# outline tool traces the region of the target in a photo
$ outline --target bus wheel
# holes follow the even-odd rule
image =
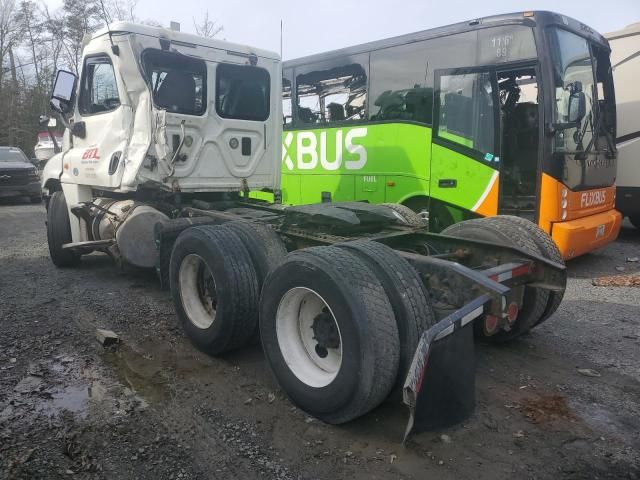
[[[268,275],[261,295],[260,306],[260,330],[265,356],[280,385],[294,403],[307,412],[328,423],[340,424],[361,416],[381,403],[389,394],[396,380],[398,369],[400,345],[396,323],[390,302],[382,286],[370,268],[353,253],[337,247],[314,247],[290,253],[282,264]]]
[[[257,323],[258,285],[256,275],[249,253],[236,234],[220,226],[200,226],[186,229],[178,237],[172,250],[169,273],[171,291],[177,314],[188,337],[200,349],[212,355],[217,355],[244,345],[250,337]]]
[[[396,321],[400,342],[400,360],[398,378],[392,394],[400,393],[407,373],[411,364],[421,336],[425,331],[437,322],[432,309],[429,294],[415,269],[391,248],[375,241],[359,240],[338,245],[339,248],[346,249],[356,254],[371,270],[376,275],[390,300]]]
[[[423,215],[415,212],[410,208],[404,205],[395,203],[383,203],[382,205],[387,207],[394,211],[400,216],[402,221],[409,226],[414,227],[424,227],[428,226],[428,211],[426,211],[426,221]]]
[[[544,257],[557,263],[564,265],[564,260],[557,246],[550,236],[543,231],[539,226],[528,220],[523,218],[509,215],[500,215],[502,216],[488,217],[487,220],[506,227],[505,233],[513,234],[512,238],[518,241],[529,234]],[[561,303],[564,296],[564,291],[549,291],[549,300],[542,317],[535,323],[537,325],[548,319],[557,309]]]
[[[636,215],[638,216],[629,216],[629,219],[631,223],[635,228],[640,229],[640,215]]]
[[[481,218],[464,221],[454,224],[442,231],[442,234],[454,237],[485,241],[508,246],[514,246],[537,255],[543,255],[530,233],[519,232],[514,224],[507,222],[500,224],[490,218]],[[509,341],[527,332],[537,324],[543,316],[549,302],[549,291],[539,288],[525,287],[523,303],[516,320],[509,330],[502,330],[490,336],[485,334],[481,323],[475,322],[474,329],[477,336],[485,337],[488,341],[499,342]]]
[[[63,245],[72,242],[70,223],[67,206],[63,191],[56,191],[52,195],[49,201],[47,212],[47,221],[46,221],[48,245],[51,259],[55,266],[63,268],[77,265],[80,261],[80,256],[74,252],[62,248]]]

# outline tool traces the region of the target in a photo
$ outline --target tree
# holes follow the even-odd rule
[[[217,35],[225,28],[216,21],[210,19],[208,10],[207,10],[201,22],[197,24],[195,18],[193,19],[194,27],[196,31],[197,35],[207,38],[213,38]]]

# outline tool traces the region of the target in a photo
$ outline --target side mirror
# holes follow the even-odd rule
[[[50,102],[50,104],[53,110],[59,113],[66,113],[72,110],[72,103],[77,81],[77,76],[71,72],[63,70],[59,70],[57,73]]]
[[[581,121],[584,117],[586,113],[586,100],[585,95],[582,91],[578,91],[571,94],[569,98],[568,111],[568,119],[569,123],[577,123]]]

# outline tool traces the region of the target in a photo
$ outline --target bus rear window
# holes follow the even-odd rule
[[[223,118],[245,120],[264,121],[270,116],[270,75],[265,69],[247,65],[221,64],[217,67],[216,84],[216,109],[219,116]]]

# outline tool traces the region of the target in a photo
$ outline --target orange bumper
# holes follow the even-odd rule
[[[586,253],[592,250],[603,246],[615,240],[619,233],[623,216],[617,211],[612,209],[604,212],[573,220],[562,222],[553,223],[551,229],[551,235],[553,239],[563,255],[564,259],[570,259]]]

